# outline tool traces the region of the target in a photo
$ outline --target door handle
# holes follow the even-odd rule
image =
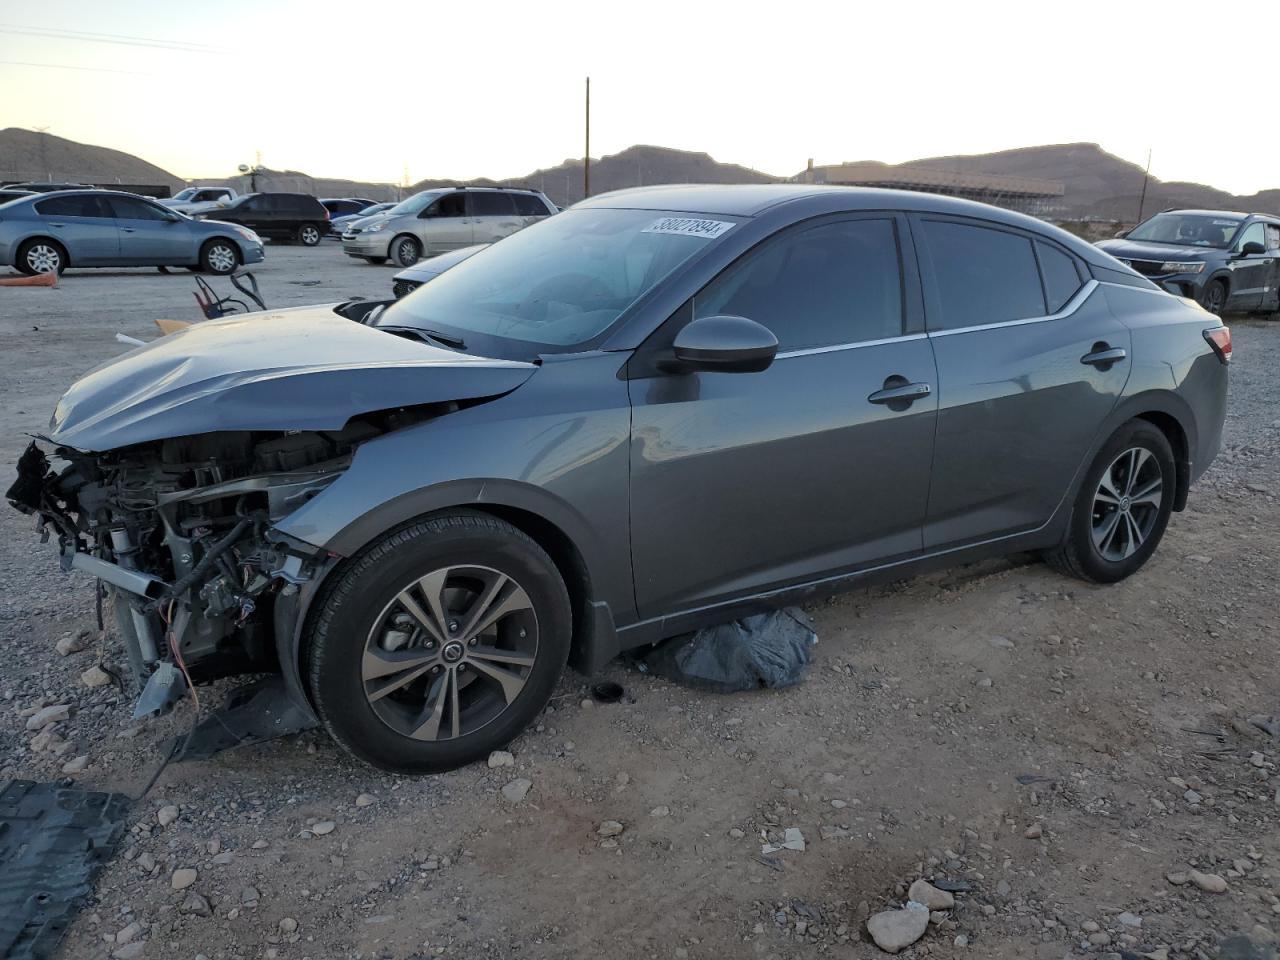
[[[135,228],[130,228],[124,227],[126,228],[121,228],[122,232],[132,233],[135,232]]]
[[[901,404],[902,410],[916,400],[931,395],[931,384],[920,382],[907,382],[904,378],[896,376],[887,378],[885,387],[869,395],[867,399],[871,403],[889,405],[894,408]]]
[[[1092,351],[1081,358],[1081,363],[1097,367],[1104,370],[1116,363],[1126,359],[1128,353],[1122,348],[1113,348],[1103,341],[1094,344]]]

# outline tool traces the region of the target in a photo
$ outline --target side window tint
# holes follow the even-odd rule
[[[946,221],[924,220],[922,226],[931,264],[935,296],[929,318],[929,327],[934,330],[953,329],[1046,315],[1045,302],[1031,240],[1000,230]]]
[[[112,218],[113,214],[111,210],[103,201],[101,197],[90,195],[74,195],[70,196],[55,196],[36,204],[36,211],[44,216]]]
[[[121,219],[144,220],[158,221],[167,219],[158,209],[145,201],[139,199],[127,197],[112,197],[110,201],[116,217]]]
[[[514,205],[510,194],[499,192],[477,192],[471,195],[473,216],[510,216],[514,214]]]
[[[1044,283],[1045,296],[1049,313],[1055,313],[1062,309],[1082,285],[1080,275],[1075,262],[1071,257],[1052,245],[1037,241],[1036,247]]]
[[[435,201],[430,210],[429,216],[436,217],[466,217],[466,195],[460,192],[444,195]]]
[[[529,194],[513,194],[517,215],[524,216],[545,216],[549,212],[543,202],[539,197]]]
[[[1266,227],[1266,247],[1268,251],[1275,251],[1280,250],[1280,226],[1268,224]]]
[[[782,235],[756,247],[722,273],[694,298],[694,317],[728,314],[744,316],[768,327],[778,339],[782,351],[896,337],[902,333],[902,288],[896,231],[892,219],[838,221]]]

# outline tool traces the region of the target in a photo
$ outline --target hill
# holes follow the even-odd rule
[[[109,184],[166,186],[172,191],[184,186],[182,179],[159,167],[124,152],[104,147],[85,144],[52,135],[19,128],[0,129],[0,180],[12,182],[33,180],[93,183],[104,186]]]

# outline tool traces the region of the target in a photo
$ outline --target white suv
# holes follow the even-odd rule
[[[409,266],[423,258],[474,245],[494,242],[556,212],[557,208],[539,191],[513,188],[458,187],[433,189],[418,193],[380,214],[352,223],[342,235],[344,253],[377,264],[390,259],[400,266]]]

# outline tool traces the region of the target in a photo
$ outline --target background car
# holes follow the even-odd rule
[[[32,195],[33,191],[22,189],[6,188],[0,188],[0,204],[6,203],[12,200]]]
[[[301,307],[226,324],[200,323],[93,370],[59,400],[47,437],[71,468],[54,472],[37,444],[24,453],[10,501],[59,530],[64,563],[114,584],[124,637],[141,678],[176,658],[197,676],[277,669],[296,709],[315,713],[341,746],[374,765],[417,773],[457,767],[507,743],[543,711],[567,661],[589,672],[624,651],[764,608],[1002,554],[1039,551],[1058,569],[1094,583],[1115,583],[1142,568],[1221,446],[1231,331],[1196,304],[1167,293],[1085,241],[1025,215],[931,194],[774,184],[654,188],[601,195],[495,244],[399,301]],[[171,600],[182,615],[162,622],[156,598]]]
[[[1117,238],[1098,242],[1099,247],[1169,291],[1195,300],[1215,315],[1230,312],[1280,312],[1280,218],[1263,214],[1200,210],[1163,211]]]
[[[263,243],[253,231],[242,226],[216,221],[198,221],[166,208],[150,198],[100,189],[34,195],[5,204],[0,215],[0,264],[10,265],[27,274],[61,272],[68,267],[138,266],[183,266],[218,274],[232,273],[238,266],[263,261]]]
[[[10,184],[6,189],[24,189],[33,192],[55,192],[65,190],[71,190],[94,189],[93,185],[66,182],[35,181]]]
[[[330,230],[329,239],[340,240],[343,232],[350,226],[365,218],[377,215],[395,206],[395,202],[384,202],[373,204],[355,213],[332,217],[330,223]]]
[[[261,192],[243,196],[215,213],[200,215],[248,227],[260,236],[276,240],[296,241],[308,246],[317,245],[329,229],[329,212],[316,197],[305,194],[281,192]]]
[[[329,212],[331,220],[335,217],[346,216],[359,213],[375,205],[375,201],[359,198],[321,198],[320,202]]]
[[[226,207],[237,198],[238,194],[232,187],[187,187],[173,197],[159,200],[160,204],[190,215],[207,212]]]
[[[491,244],[478,244],[441,254],[419,262],[396,273],[393,277],[393,293],[396,298],[404,297],[429,281],[486,248]]]
[[[410,266],[419,259],[480,243],[491,243],[557,212],[556,207],[542,193],[533,190],[512,188],[459,188],[424,190],[401,202],[384,213],[350,227],[343,233],[343,248],[347,255],[375,263],[391,260],[400,266]]]

